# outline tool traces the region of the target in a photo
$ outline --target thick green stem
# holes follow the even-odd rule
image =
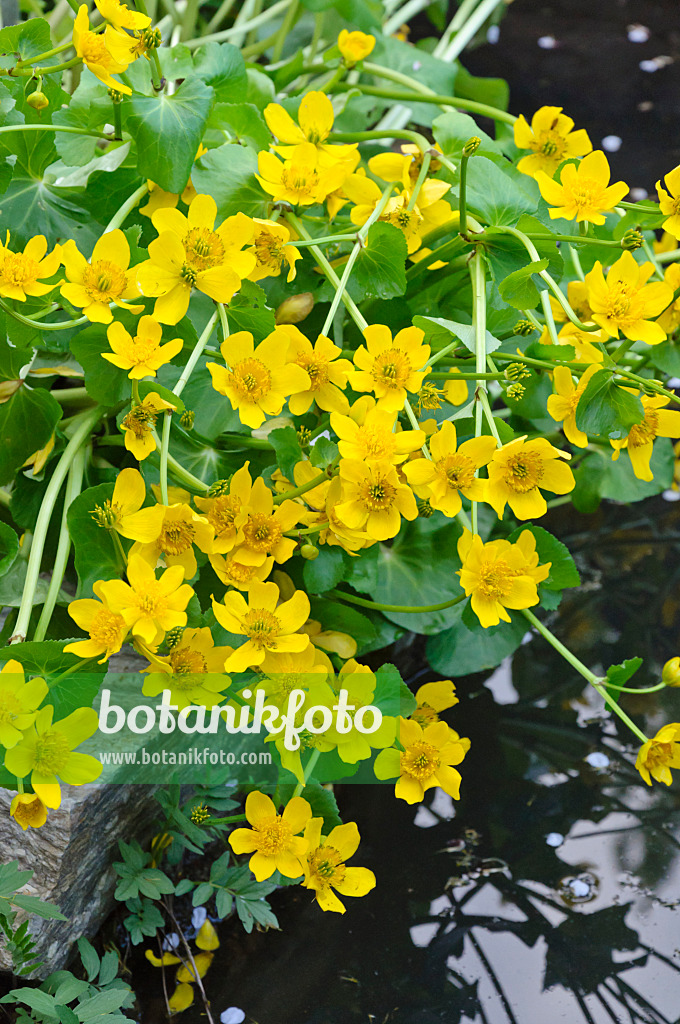
[[[417,132],[403,129],[386,129],[382,131],[366,131],[345,133],[335,132],[329,133],[328,142],[348,143],[390,139],[403,139],[416,145],[424,155],[432,146],[424,136]]]
[[[104,139],[109,141],[113,141],[113,136],[105,133],[92,130],[78,128],[58,125],[34,123],[32,124],[27,124],[7,125],[0,127],[0,134],[3,133],[19,131],[29,132],[36,131],[51,131],[92,137]]]
[[[84,316],[71,321],[62,321],[54,324],[50,323],[45,323],[32,318],[27,317],[13,309],[0,298],[0,308],[4,309],[6,313],[18,321],[28,326],[36,328],[41,331],[55,331],[75,327],[88,322],[88,318]]]
[[[482,254],[477,247],[470,263],[470,273],[473,296],[473,309],[472,313],[475,342],[475,364],[478,375],[483,375],[486,371],[486,283],[484,263]],[[482,419],[484,412],[484,406],[481,400],[482,393],[485,389],[483,376],[478,376],[476,381],[475,400],[475,437],[481,436],[482,430]],[[471,502],[472,533],[477,534],[477,502]],[[480,471],[476,470],[475,475]]]
[[[403,92],[364,85],[363,83],[352,85],[342,83],[333,87],[335,92],[357,89],[365,94],[396,101],[404,104],[425,103],[430,103],[444,107],[448,109],[455,108],[512,125],[518,119],[513,115],[500,109],[483,103],[454,96],[450,97],[433,93]],[[379,77],[397,81],[396,75],[387,74],[387,69],[380,68],[380,72],[371,71]],[[411,88],[415,85],[414,81],[401,75],[399,79],[406,79]],[[364,62],[363,71],[368,70],[366,62]],[[371,64],[371,68],[378,67]]]
[[[198,48],[208,42],[220,42],[242,36],[250,30],[268,22],[274,19],[287,10],[290,4],[290,0],[281,0],[257,16],[240,24],[236,24],[230,29],[185,41],[184,45],[192,49]]]
[[[275,62],[280,61],[286,40],[292,29],[297,19],[299,10],[299,0],[290,0],[289,4],[275,40],[272,53],[272,60]]]
[[[65,490],[61,528],[50,583],[41,614],[33,638],[36,642],[44,640],[54,610],[67,565],[71,544],[71,539],[67,523],[67,514],[72,501],[80,494],[85,465],[85,446],[81,446],[76,452],[71,465]]]
[[[299,796],[303,790],[308,781],[311,777],[315,766],[319,758],[321,752],[318,748],[313,750],[307,763],[304,769],[304,782],[298,782],[293,793],[293,797]]]
[[[148,182],[145,181],[142,185],[137,188],[128,198],[114,215],[105,229],[104,234],[117,229],[123,223],[128,215],[139,203],[146,195],[148,191]]]
[[[79,425],[61,456],[44,494],[34,531],[32,544],[27,566],[25,582],[15,627],[15,631],[9,643],[23,642],[26,637],[39,576],[41,562],[50,521],[60,490],[75,457],[80,448],[85,444],[101,415],[101,410],[99,406],[82,414]]]
[[[275,504],[279,504],[286,500],[296,498],[329,480],[329,474],[325,469],[305,484],[299,486],[288,490],[275,496],[273,500]]]

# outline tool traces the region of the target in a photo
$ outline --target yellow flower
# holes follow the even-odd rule
[[[271,103],[263,110],[265,120],[271,132],[280,142],[293,147],[304,145],[314,146],[322,154],[333,160],[346,160],[349,154],[357,150],[357,144],[336,146],[324,144],[333,127],[334,113],[331,101],[323,92],[311,91],[303,96],[299,106],[297,124],[284,108],[278,104]],[[282,147],[277,148],[285,156],[291,155]]]
[[[109,24],[104,31],[104,39],[106,47],[114,60],[120,64],[130,64],[143,55],[148,60],[148,53],[150,48],[148,35],[144,31],[138,30],[131,35],[125,32],[118,31]]]
[[[194,501],[214,530],[213,552],[223,554],[231,551],[235,544],[238,530],[237,520],[241,511],[249,504],[252,488],[252,479],[249,472],[249,462],[247,462],[233,474],[225,492],[206,497],[195,497]]]
[[[319,153],[316,146],[309,142],[303,142],[293,148],[289,157],[282,162],[272,153],[263,151],[258,154],[258,171],[257,178],[265,192],[271,195],[275,202],[285,201],[295,206],[320,204],[332,193],[342,185],[348,173],[345,165],[341,160],[328,166],[322,166]]]
[[[229,687],[231,680],[224,673],[225,660],[234,651],[230,646],[215,647],[209,627],[184,630],[179,641],[171,649],[168,657],[161,657],[146,649],[142,650],[152,663],[144,671],[148,673],[141,691],[146,696],[158,696],[165,688],[171,691],[171,704],[177,705],[180,710],[191,705],[203,705],[209,709],[223,700],[223,691]]]
[[[634,474],[637,478],[648,482],[654,479],[650,464],[653,448],[653,443],[656,437],[680,438],[680,411],[663,409],[671,400],[662,396],[648,396],[643,394],[640,397],[645,413],[643,421],[632,426],[627,436],[620,440],[609,440],[615,450],[611,458],[616,462],[622,449],[627,448]]]
[[[485,501],[486,482],[475,476],[481,466],[487,465],[496,449],[495,439],[490,436],[482,436],[470,439],[457,447],[456,428],[452,422],[446,420],[439,431],[432,435],[429,444],[432,459],[418,458],[404,465],[404,473],[419,498],[428,499],[431,507],[441,511],[448,517],[456,517],[462,506],[461,494],[471,501]]]
[[[144,295],[157,297],[153,315],[163,324],[176,324],[186,313],[192,288],[196,288],[217,302],[227,303],[256,266],[256,259],[252,253],[241,250],[253,241],[254,222],[242,213],[228,218],[216,228],[217,206],[212,196],[197,194],[191,203],[186,216],[176,209],[168,208],[158,209],[152,216],[152,223],[160,235],[148,245],[149,259],[137,267],[137,278]]]
[[[567,286],[567,296],[569,304],[578,318],[585,323],[591,322],[592,311],[590,307],[588,295],[588,285],[583,281],[578,280],[569,282]],[[567,322],[567,315],[561,304],[551,295],[549,299],[555,322]],[[544,343],[545,339],[542,335],[540,343]],[[545,337],[549,337],[546,330],[544,332]]]
[[[0,296],[23,302],[28,297],[37,297],[47,294],[56,286],[56,282],[52,284],[44,284],[40,279],[52,277],[57,271],[61,262],[61,247],[57,244],[47,256],[47,241],[43,235],[36,235],[27,242],[23,252],[15,253],[9,250],[9,232],[8,230],[5,245],[0,244]]]
[[[102,766],[98,760],[90,755],[74,752],[77,747],[96,732],[98,727],[98,715],[93,709],[81,707],[62,720],[53,723],[54,708],[49,705],[39,711],[35,720],[20,742],[5,754],[5,768],[19,779],[23,779],[30,775],[30,784],[43,803],[49,807],[59,807],[61,800],[59,780],[67,784],[78,785],[94,781],[101,774]]]
[[[95,4],[103,19],[107,21],[117,30],[129,29],[134,30],[147,28],[151,23],[151,18],[144,14],[129,10],[127,6],[118,0],[95,0]]]
[[[553,384],[555,393],[547,398],[547,410],[550,416],[558,422],[562,422],[562,428],[567,439],[577,447],[584,448],[588,446],[588,436],[576,426],[575,420],[577,407],[579,400],[586,388],[589,380],[598,369],[597,364],[591,364],[582,375],[578,385],[574,383],[571,371],[567,366],[556,366],[553,375]]]
[[[270,574],[275,560],[273,556],[267,556],[261,565],[247,565],[241,562],[235,557],[226,557],[220,554],[211,554],[208,559],[214,571],[222,583],[229,587],[233,587],[240,590],[248,591],[254,583],[266,581]]]
[[[343,29],[340,33],[338,39],[338,47],[346,65],[351,68],[358,62],[362,60],[372,52],[375,46],[376,41],[374,36],[358,31],[350,31]]]
[[[674,723],[662,727],[654,738],[650,739],[641,747],[636,760],[635,766],[647,784],[651,785],[651,778],[671,786],[672,780],[671,768],[680,768],[680,724]]]
[[[289,338],[288,359],[303,369],[309,377],[310,386],[291,395],[288,402],[290,412],[295,416],[304,415],[314,403],[321,409],[328,411],[345,412],[348,408],[348,402],[343,392],[346,387],[349,374],[354,368],[349,360],[340,358],[342,350],[324,335],[319,335],[314,345],[308,340],[296,326],[288,324],[279,327]]]
[[[296,545],[296,540],[285,536],[285,532],[292,530],[299,520],[301,507],[297,502],[287,499],[275,507],[273,494],[259,476],[252,486],[247,505],[243,510],[236,523],[238,530],[232,557],[244,565],[261,566],[271,555],[279,563],[283,563],[291,557]]]
[[[252,428],[260,428],[267,415],[276,416],[282,411],[286,398],[293,393],[309,390],[311,383],[309,376],[301,366],[289,361],[290,335],[282,329],[277,329],[269,335],[256,347],[251,332],[243,331],[230,335],[222,344],[220,350],[227,366],[211,363],[207,364],[215,390],[228,398],[233,408],[238,411],[241,422]]]
[[[653,345],[666,339],[666,333],[658,324],[650,321],[664,310],[673,301],[673,292],[667,283],[660,281],[646,283],[654,271],[653,264],[649,261],[641,265],[636,262],[631,252],[627,251],[610,267],[605,280],[601,264],[598,260],[585,278],[592,310],[592,320],[601,326],[608,337],[618,337],[620,329],[626,337]]]
[[[246,819],[252,828],[239,828],[230,833],[228,840],[235,854],[252,853],[248,866],[258,882],[264,881],[277,870],[286,877],[297,878],[303,874],[301,859],[307,850],[307,842],[299,833],[303,831],[312,814],[310,804],[300,796],[294,797],[288,802],[281,815],[277,814],[276,808],[270,797],[256,790],[247,795],[245,806]]]
[[[603,363],[604,355],[602,350],[596,347],[596,343],[604,343],[608,336],[602,329],[590,332],[581,330],[569,321],[561,329],[558,334],[558,343],[574,347],[575,360],[579,362],[596,363]],[[541,344],[551,344],[552,342],[546,329],[540,339]]]
[[[676,298],[663,312],[657,319],[658,324],[667,335],[672,334],[680,324],[680,298]],[[664,272],[664,279],[666,284],[670,287],[674,294],[680,289],[680,266],[676,263],[670,263],[666,268]]]
[[[401,526],[401,516],[409,520],[417,518],[417,506],[411,489],[401,482],[393,465],[384,460],[367,463],[356,460],[342,459],[340,463],[340,478],[342,485],[342,501],[333,509],[339,520],[352,530],[364,530],[373,540],[382,541],[397,535]]]
[[[190,178],[181,195],[168,192],[162,189],[153,181],[147,180],[149,200],[145,206],[139,208],[139,212],[150,219],[157,210],[167,208],[175,208],[180,200],[186,205],[190,204],[197,194]],[[198,148],[194,161],[198,160],[203,155],[209,151],[201,142]]]
[[[322,910],[344,913],[346,908],[336,894],[360,898],[375,888],[376,880],[374,873],[368,869],[360,867],[347,867],[345,862],[351,858],[359,847],[360,837],[357,825],[353,822],[336,826],[327,837],[322,837],[323,818],[310,818],[306,826],[304,838],[307,844],[307,851],[303,862],[305,878],[301,885],[314,891],[317,904]]]
[[[167,402],[155,392],[151,392],[145,396],[142,402],[134,406],[120,423],[120,429],[124,431],[125,446],[139,462],[156,450],[156,444],[152,435],[158,414],[162,411],[174,410],[176,407]]]
[[[450,191],[449,183],[433,179],[426,179],[421,188],[415,205],[410,209],[411,191],[407,189],[389,199],[379,220],[394,225],[404,234],[409,255],[415,252],[422,246],[422,237],[453,218],[451,207],[442,197]],[[359,226],[366,222],[383,195],[377,184],[367,177],[357,174],[347,177],[342,190],[355,205],[350,214],[353,223]]]
[[[184,572],[182,567],[177,565],[167,568],[158,580],[153,569],[140,555],[130,555],[127,568],[128,584],[118,579],[100,583],[99,591],[110,610],[122,616],[133,635],[149,646],[157,646],[163,639],[167,631],[186,624],[187,616],[185,609],[194,592],[190,586],[182,583]]]
[[[105,501],[104,506],[97,506],[92,511],[92,518],[103,528],[114,531],[130,540],[150,541],[157,535],[163,516],[162,508],[155,506],[142,508],[146,495],[146,485],[142,474],[134,468],[125,468],[118,474],[111,499]]]
[[[447,709],[459,703],[459,699],[455,694],[455,685],[450,679],[423,684],[416,692],[417,709],[411,714],[410,719],[417,722],[423,727],[439,720],[439,712]]]
[[[351,416],[331,413],[331,427],[339,439],[339,452],[343,459],[366,461],[386,461],[396,465],[404,462],[410,454],[422,447],[426,440],[425,433],[421,430],[395,430],[396,414],[376,406],[368,409],[360,424]]]
[[[32,454],[23,464],[21,469],[31,467],[31,474],[35,479],[45,466],[54,448],[55,442],[55,434],[53,433],[45,445]]]
[[[152,316],[142,316],[137,326],[137,331],[134,340],[120,322],[113,322],[107,329],[107,337],[113,354],[102,352],[102,358],[123,369],[129,370],[128,377],[138,381],[146,376],[155,376],[161,366],[165,365],[181,352],[184,342],[180,337],[161,345],[162,327]]]
[[[23,732],[31,726],[35,720],[38,708],[48,693],[48,686],[42,678],[35,678],[27,682],[25,681],[23,665],[12,658],[4,665],[0,674],[0,744],[9,750],[22,739]]]
[[[79,599],[70,603],[68,609],[70,615],[79,627],[89,633],[91,639],[72,642],[64,647],[64,653],[72,653],[79,657],[86,658],[100,657],[99,664],[106,662],[111,655],[120,651],[129,631],[128,625],[122,615],[111,610],[108,606],[103,591],[104,581],[98,581],[93,584],[93,592],[99,600],[91,599]]]
[[[279,604],[279,587],[273,583],[254,583],[248,593],[248,604],[242,594],[232,591],[226,594],[223,605],[213,600],[213,610],[218,623],[231,633],[246,636],[248,640],[225,661],[225,671],[242,672],[252,666],[261,665],[267,653],[290,652],[294,653],[302,651],[309,645],[309,636],[298,631],[309,616],[310,606],[309,597],[302,591],[296,591],[290,599]]]
[[[134,530],[130,535],[137,541],[131,549],[130,555],[139,555],[154,568],[162,556],[167,566],[181,565],[184,570],[184,579],[191,579],[196,573],[198,568],[193,546],[196,545],[203,553],[211,553],[214,536],[214,530],[205,517],[198,515],[184,502],[169,506],[157,505],[159,516],[156,533],[152,538],[144,537],[134,537]]]
[[[419,392],[426,373],[422,368],[430,356],[430,347],[422,344],[425,333],[420,328],[410,327],[400,330],[393,340],[390,328],[383,325],[370,325],[362,332],[367,346],[362,346],[354,353],[354,363],[358,369],[350,373],[350,385],[356,391],[362,392],[373,391],[378,401],[379,406],[389,411],[397,412],[401,410],[407,398],[407,391],[415,394]]]
[[[12,800],[10,807],[10,814],[25,832],[29,828],[41,828],[47,820],[47,808],[38,795],[32,793],[17,793]]]
[[[653,241],[653,250],[656,255],[666,252],[671,252],[677,248],[677,241],[668,231],[663,231],[661,239]]]
[[[422,728],[419,723],[402,717],[399,721],[398,738],[403,750],[392,747],[381,751],[375,759],[374,770],[376,777],[383,780],[399,776],[395,789],[395,796],[411,804],[422,801],[426,790],[438,786],[455,799],[459,799],[460,793],[461,775],[453,766],[461,763],[467,751],[462,743],[451,739],[451,731],[445,722],[436,722]]]
[[[623,198],[629,190],[625,182],[618,182],[610,186],[610,168],[606,157],[602,151],[594,151],[585,156],[579,165],[569,164],[562,169],[559,184],[542,171],[536,171],[534,175],[544,199],[553,207],[548,211],[551,219],[564,218],[568,220],[588,221],[598,225],[605,223],[604,213],[612,210]]]
[[[575,487],[575,481],[571,469],[557,459],[570,459],[570,455],[555,448],[544,437],[526,441],[526,437],[520,437],[508,443],[495,451],[488,466],[488,480],[486,500],[501,518],[507,503],[518,519],[538,518],[547,512],[547,504],[540,489],[544,488],[556,494],[567,494]]]
[[[542,171],[552,178],[562,160],[572,157],[583,157],[593,149],[587,132],[583,129],[573,131],[574,121],[562,112],[562,107],[543,106],[533,115],[530,127],[523,114],[519,116],[514,126],[514,144],[520,149],[531,149],[532,154],[521,159],[517,165],[519,171],[533,177],[537,171]]]
[[[663,179],[668,191],[662,187],[661,180],[657,181],[656,186],[661,211],[667,218],[662,225],[666,232],[678,239],[680,235],[680,164],[665,175]]]
[[[70,239],[61,246],[61,261],[65,268],[68,281],[61,285],[61,293],[74,307],[82,307],[83,314],[92,322],[107,324],[112,322],[113,316],[109,307],[111,303],[137,314],[145,308],[141,305],[130,305],[126,300],[140,296],[135,280],[135,269],[129,269],[130,255],[129,243],[121,230],[117,229],[103,235],[95,245],[90,262],[79,252],[74,241]]]
[[[289,269],[286,280],[289,284],[296,276],[295,262],[303,257],[298,248],[292,245],[287,244],[291,238],[291,231],[285,224],[263,219],[253,218],[255,229],[252,247],[246,251],[255,256],[256,262],[255,268],[249,273],[249,280],[256,282],[268,276],[279,276],[285,263]]]
[[[415,185],[422,167],[423,154],[419,147],[413,144],[405,143],[400,146],[400,152],[387,152],[378,154],[370,158],[368,162],[369,169],[373,174],[387,182],[396,182],[401,181],[406,189],[410,189]],[[441,168],[441,164],[436,156],[432,155],[430,165],[430,171],[434,173]],[[439,145],[435,143],[430,152],[433,154],[442,152]]]
[[[129,62],[121,64],[113,58],[106,45],[105,39],[102,34],[90,31],[87,5],[83,4],[79,8],[75,20],[73,30],[73,43],[77,56],[81,58],[88,69],[104,84],[120,93],[131,95],[131,88],[113,79],[111,75],[125,73]]]
[[[522,609],[536,605],[538,601],[537,584],[548,577],[551,562],[538,567],[538,559],[535,549],[535,539],[530,530],[525,530],[515,544],[503,539],[484,544],[479,536],[465,530],[458,542],[458,552],[463,566],[458,574],[466,596],[471,596],[471,607],[484,628],[497,625],[501,620],[512,621],[506,609]]]

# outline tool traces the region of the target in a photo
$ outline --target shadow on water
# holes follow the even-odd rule
[[[256,1024],[545,1024],[556,1020],[575,1024],[677,1024],[680,1010],[680,787],[647,789],[633,768],[634,751],[627,734],[606,718],[596,695],[585,692],[578,677],[543,642],[531,640],[493,674],[457,680],[460,703],[445,715],[473,743],[464,767],[462,798],[456,805],[439,789],[428,794],[428,806],[407,807],[386,785],[337,787],[343,819],[357,822],[363,839],[356,861],[375,870],[379,885],[369,896],[349,903],[346,915],[322,914],[301,887],[284,888],[272,898],[283,931],[245,937],[237,924],[221,927],[222,944],[207,981],[214,1010],[236,1005]],[[679,506],[657,500],[635,510],[611,507],[605,515],[581,519],[571,511],[551,524],[575,552],[582,572],[582,589],[565,602],[552,627],[596,670],[639,653],[647,662],[633,682],[642,687],[657,678],[664,660],[677,652]],[[626,707],[649,732],[680,717],[680,690],[626,699]],[[200,1020],[197,1007],[184,1014],[187,1024]],[[425,671],[415,682],[433,678]]]

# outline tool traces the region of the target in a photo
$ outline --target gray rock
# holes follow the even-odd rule
[[[78,936],[93,937],[111,910],[116,879],[111,863],[120,859],[118,840],[122,836],[127,842],[136,837],[142,844],[151,834],[159,808],[153,797],[154,786],[92,784],[79,787],[62,786],[62,803],[59,809],[50,811],[47,823],[40,829],[23,831],[8,814],[13,792],[0,788],[0,848],[3,862],[17,860],[21,869],[31,868],[35,874],[23,891],[59,906],[67,921],[46,921],[31,916],[30,931],[37,944],[36,955],[44,964],[34,976],[42,978],[68,963]],[[0,945],[0,971],[11,970],[11,964],[5,950]]]

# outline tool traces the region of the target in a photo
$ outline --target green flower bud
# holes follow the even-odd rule
[[[300,554],[304,559],[312,561],[318,557],[319,553],[319,549],[310,542],[307,542],[301,546]]]
[[[625,232],[625,233],[621,240],[621,248],[628,250],[634,250],[640,248],[643,244],[643,237],[640,231],[632,229]]]
[[[468,157],[474,154],[481,144],[481,138],[474,136],[467,141],[463,147],[463,156]]]
[[[229,493],[231,479],[231,475],[229,478],[215,481],[209,488],[207,494],[208,497],[213,498]]]
[[[49,106],[49,101],[45,94],[41,90],[36,90],[29,95],[26,99],[26,103],[34,109],[40,111]]]
[[[515,325],[513,329],[513,334],[517,336],[526,336],[532,333],[535,329],[534,325],[528,320],[519,320]]]
[[[680,657],[676,656],[665,663],[662,672],[662,680],[667,686],[674,687],[680,687]]]

